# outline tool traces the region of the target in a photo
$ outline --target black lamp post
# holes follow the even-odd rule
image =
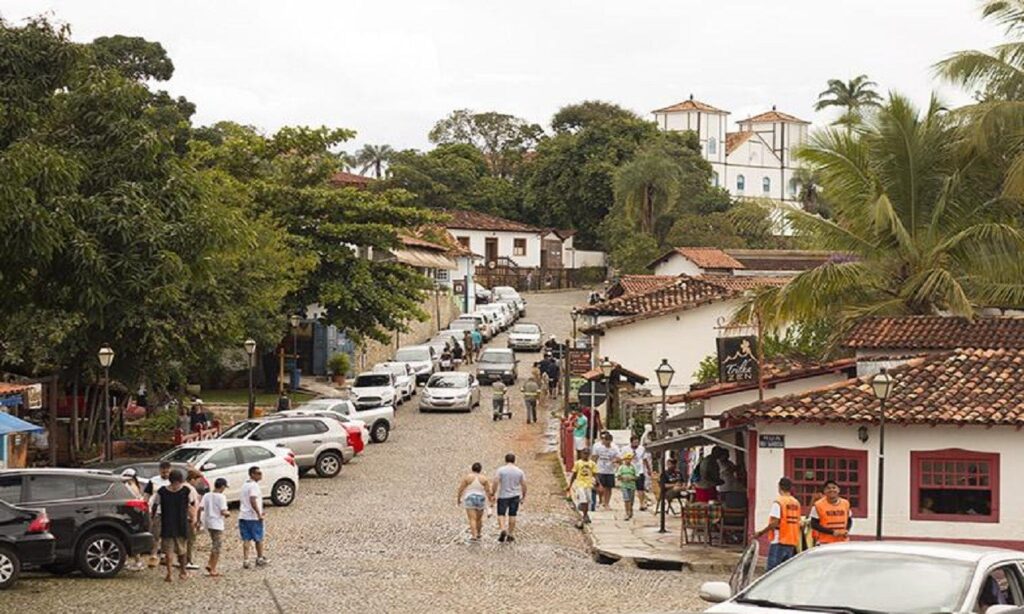
[[[885,412],[887,400],[891,393],[894,381],[885,368],[882,368],[879,373],[873,378],[871,383],[875,396],[880,400],[880,418],[878,464],[877,492],[876,529],[876,540],[882,540],[883,526],[883,518],[882,520],[884,492],[884,454],[885,432]]]
[[[247,417],[252,420],[255,416],[254,372],[254,355],[256,348],[256,342],[250,338],[243,343],[248,359],[248,375],[249,391]]]
[[[104,423],[105,427],[104,456],[105,460],[109,461],[113,460],[113,455],[111,415],[109,400],[109,369],[114,359],[115,353],[108,345],[104,345],[98,352],[99,363],[104,368]]]
[[[573,348],[575,345],[577,334],[577,322],[580,314],[577,308],[573,307],[571,310],[570,314],[572,322],[572,338]]]
[[[667,410],[667,390],[670,385],[674,375],[674,369],[668,364],[667,359],[663,358],[661,363],[655,370],[662,396],[661,412],[659,422],[659,437],[664,438],[666,433],[668,415]],[[659,533],[666,533],[665,523],[666,515],[666,505],[664,488],[659,490],[660,494],[660,524]],[[664,473],[664,462],[662,459],[661,469]]]

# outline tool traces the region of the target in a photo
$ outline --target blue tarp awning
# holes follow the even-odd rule
[[[45,430],[41,427],[6,413],[0,412],[0,435],[5,435],[14,432],[35,432]]]

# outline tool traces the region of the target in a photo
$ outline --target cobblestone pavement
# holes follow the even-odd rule
[[[234,531],[226,531],[222,579],[197,577],[168,586],[157,571],[125,572],[115,579],[103,581],[26,572],[17,588],[0,594],[3,612],[181,612],[208,609],[220,612],[274,612],[276,600],[284,612],[567,612],[584,610],[590,613],[696,611],[703,609],[695,590],[708,576],[671,571],[640,570],[622,563],[609,566],[594,563],[564,499],[554,455],[542,452],[544,424],[526,426],[519,391],[512,392],[515,418],[495,423],[490,419],[490,387],[484,387],[481,408],[469,414],[418,413],[415,400],[400,408],[397,428],[387,443],[371,446],[335,479],[303,478],[296,503],[287,508],[267,507],[268,568],[243,571],[239,541]],[[496,522],[489,520],[481,543],[467,543],[466,514],[455,503],[455,483],[474,461],[481,461],[490,474],[509,450],[515,452],[528,477],[529,496],[521,511],[516,544],[497,544]],[[569,332],[568,307],[586,297],[581,292],[530,295],[527,318],[563,339]],[[521,354],[520,368],[524,374],[538,355]],[[209,541],[201,537],[199,562],[205,561]]]

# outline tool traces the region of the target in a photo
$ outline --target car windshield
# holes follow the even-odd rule
[[[391,381],[389,375],[385,374],[374,374],[370,375],[361,375],[357,377],[354,383],[354,387],[382,387],[391,385]]]
[[[161,460],[169,461],[173,463],[181,463],[194,464],[194,461],[210,450],[209,448],[189,447],[182,447],[170,451],[161,457]]]
[[[783,604],[782,610],[795,606],[801,608],[843,609],[910,614],[957,611],[973,575],[974,565],[968,562],[892,552],[832,552],[827,547],[810,551],[786,564],[765,577],[736,599],[740,603],[747,601],[761,601]]]
[[[541,331],[539,326],[532,324],[519,324],[514,326],[511,333],[518,334],[534,334],[539,335]]]
[[[243,439],[257,427],[260,426],[258,422],[244,421],[234,425],[221,434],[220,438],[231,439]]]
[[[482,355],[479,362],[495,363],[510,364],[514,362],[514,357],[511,352],[486,350]]]
[[[432,376],[427,384],[427,388],[443,388],[447,389],[456,388],[467,388],[469,385],[469,375],[452,373],[453,374],[441,374]]]
[[[430,361],[430,354],[428,348],[402,348],[396,353],[395,360],[399,362],[405,362]]]

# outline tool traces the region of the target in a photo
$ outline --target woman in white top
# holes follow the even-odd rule
[[[123,471],[121,475],[125,485],[129,490],[135,499],[144,500],[146,499],[137,477],[137,473],[135,469],[129,468]],[[125,566],[129,571],[140,571],[145,568],[145,564],[143,563],[140,555],[137,554],[132,557],[132,562]]]
[[[479,540],[481,535],[483,514],[488,501],[488,494],[490,490],[490,483],[488,478],[482,474],[482,465],[477,461],[471,468],[471,472],[465,475],[460,482],[457,494],[457,504],[465,508],[467,513],[472,540]]]

